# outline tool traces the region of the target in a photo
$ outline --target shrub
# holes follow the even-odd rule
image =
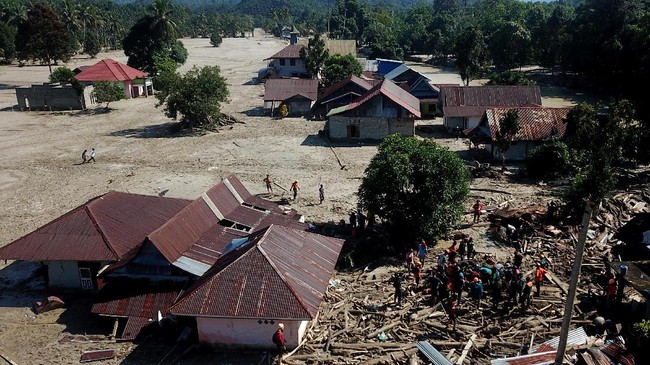
[[[571,151],[565,143],[556,138],[547,141],[543,144],[533,149],[526,158],[526,172],[529,177],[540,179],[555,179],[568,176],[573,170],[573,160]]]

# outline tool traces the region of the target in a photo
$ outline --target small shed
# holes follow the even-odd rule
[[[288,107],[289,115],[295,116],[304,115],[311,111],[312,104],[317,100],[318,90],[318,80],[310,79],[270,79],[265,83],[264,105],[264,109],[270,110],[273,115],[274,110],[284,104]]]

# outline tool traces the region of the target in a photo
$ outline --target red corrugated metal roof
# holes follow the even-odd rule
[[[302,96],[310,100],[315,101],[318,96],[318,80],[306,79],[268,79],[265,85],[264,101],[282,101],[297,96]]]
[[[228,215],[238,207],[240,206],[240,203],[235,196],[222,181],[218,184],[206,192],[206,194],[209,198],[212,203],[216,206],[220,213],[226,216]]]
[[[481,116],[486,108],[491,107],[509,107],[542,105],[541,96],[539,86],[458,86],[440,85],[440,101],[442,105],[443,112],[445,116]]]
[[[403,88],[388,80],[385,80],[376,85],[366,93],[353,102],[344,107],[333,109],[328,115],[333,115],[352,110],[362,105],[368,101],[379,95],[383,95],[408,111],[416,117],[420,118],[420,101]],[[403,86],[408,87],[408,85]]]
[[[153,282],[146,280],[120,280],[114,278],[107,282],[100,292],[91,309],[92,313],[118,317],[135,317],[156,320],[158,311],[164,314],[177,298],[185,283],[168,281],[160,282]]]
[[[615,342],[613,342],[600,347],[600,350],[614,360],[616,364],[631,365],[635,365],[635,361],[634,356],[625,346]]]
[[[496,140],[497,133],[501,122],[509,110],[516,110],[518,114],[520,128],[514,139],[520,141],[536,141],[545,139],[553,136],[562,137],[566,130],[566,123],[563,121],[571,108],[530,107],[521,107],[519,108],[496,108],[486,109],[483,123],[487,122],[489,127],[492,139]]]
[[[292,45],[289,45],[284,48],[272,56],[264,60],[277,59],[289,59],[293,58],[295,59],[300,58],[300,50],[305,46],[301,44],[296,44]]]
[[[149,75],[147,73],[136,69],[111,59],[104,59],[93,65],[84,69],[74,77],[80,81],[109,81],[114,82],[132,80],[140,78],[145,78]]]
[[[133,317],[129,317],[125,326],[122,332],[119,336],[119,339],[124,340],[131,341],[136,339],[144,327],[145,327],[155,322],[147,318]]]
[[[250,235],[250,243],[222,256],[211,269],[188,290],[170,309],[170,313],[179,315],[225,317],[296,319],[310,319],[315,316],[326,289],[343,244],[342,240],[280,226],[273,225]]]
[[[159,227],[190,203],[188,200],[150,196],[118,192],[109,192],[86,203],[0,249],[0,259],[11,259],[40,261],[57,260],[94,261],[111,261],[119,259],[143,242],[146,236]]]
[[[324,89],[320,99],[323,99],[330,95],[344,86],[352,83],[358,86],[364,90],[370,90],[373,86],[367,81],[360,78],[356,76],[352,75]]]
[[[230,174],[226,179],[231,184],[242,199],[245,200],[251,197],[252,195],[245,187],[237,177],[235,174]]]

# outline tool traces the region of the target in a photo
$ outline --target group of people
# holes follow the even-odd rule
[[[504,263],[498,262],[486,256],[483,264],[476,259],[476,252],[473,238],[465,234],[460,240],[454,240],[450,247],[441,252],[436,261],[428,271],[427,284],[421,287],[423,268],[429,250],[424,239],[417,245],[417,249],[410,249],[406,255],[406,268],[415,281],[415,289],[430,294],[432,306],[441,302],[449,318],[450,325],[455,331],[456,325],[456,308],[461,302],[464,295],[469,297],[476,309],[481,309],[481,301],[487,297],[491,297],[492,308],[496,310],[503,304],[510,308],[518,306],[525,309],[531,305],[534,286],[536,290],[535,295],[540,296],[541,286],[551,265],[550,260],[543,256],[537,261],[533,276],[525,277],[522,267],[523,263],[523,256],[518,250],[512,259]],[[403,285],[405,278],[404,274],[398,273],[391,278],[395,289],[395,302],[400,305],[404,296]]]
[[[290,186],[289,191],[293,194],[293,198],[294,202],[297,199],[298,193],[300,190],[300,185],[296,179]],[[273,181],[269,174],[267,174],[263,181],[266,186],[268,194],[273,194]],[[320,184],[319,191],[319,203],[322,204],[325,199],[325,190],[323,184]]]
[[[89,154],[87,149],[85,149],[82,153],[82,163],[88,163],[92,161],[93,163],[96,162],[95,159],[95,149],[93,148],[92,147]]]

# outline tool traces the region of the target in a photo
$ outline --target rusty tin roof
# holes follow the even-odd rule
[[[259,318],[298,319],[311,319],[316,315],[343,244],[342,240],[276,225],[272,225],[250,235],[247,243],[223,255],[210,270],[186,291],[168,311],[173,314],[203,317]]]
[[[508,111],[515,110],[518,112],[520,129],[515,136],[514,140],[525,141],[536,141],[545,139],[553,136],[562,137],[566,130],[566,124],[564,120],[569,112],[570,108],[532,107],[521,107],[517,108],[492,108],[486,109],[482,122],[488,125],[493,140],[496,140],[500,124]]]
[[[376,85],[358,98],[358,99],[348,105],[333,109],[328,114],[328,116],[339,114],[355,109],[370,100],[379,95],[383,95],[398,105],[404,108],[414,116],[419,118],[421,116],[420,111],[420,101],[418,99],[403,88],[389,80],[383,80],[382,82]]]
[[[440,101],[445,117],[458,117],[481,116],[486,108],[493,107],[542,106],[542,104],[539,86],[472,86],[460,86],[440,85]]]
[[[277,59],[291,59],[291,58],[295,59],[300,58],[300,50],[305,46],[301,44],[296,44],[292,45],[289,45],[284,48],[272,56],[264,60]]]
[[[310,100],[315,101],[318,96],[318,80],[308,79],[268,79],[265,85],[264,101],[282,101],[297,96],[301,96]]]

